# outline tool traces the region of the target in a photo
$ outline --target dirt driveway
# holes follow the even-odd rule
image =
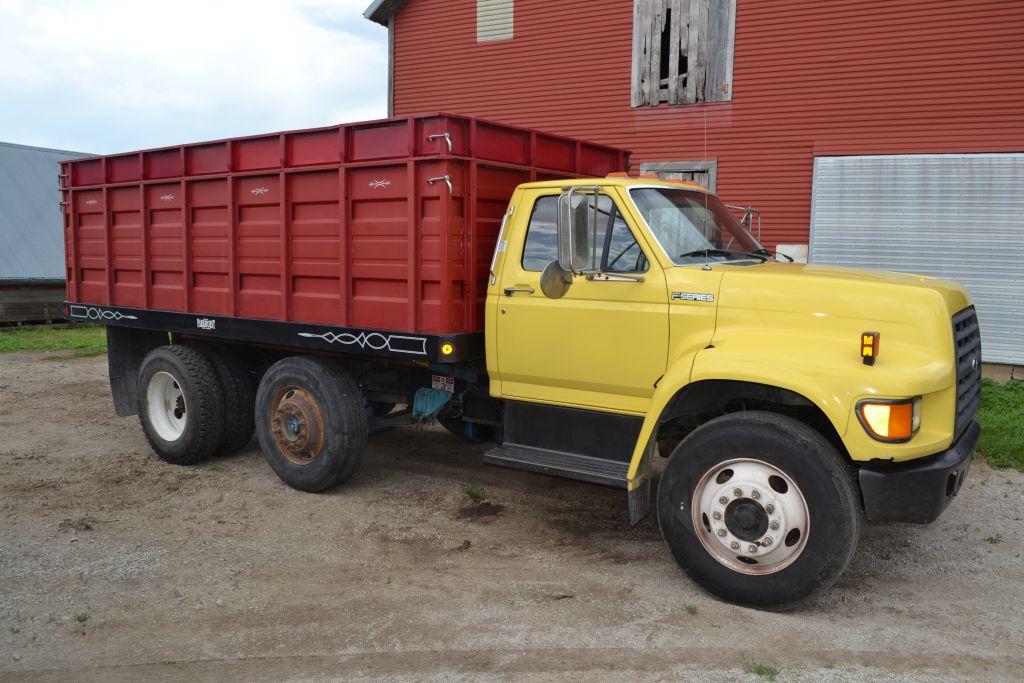
[[[4,354],[0,367],[0,678],[66,680],[354,678],[576,678],[767,680],[745,670],[755,665],[778,667],[779,680],[1019,679],[1024,671],[1024,475],[976,464],[960,498],[934,526],[868,527],[851,570],[824,599],[794,614],[769,614],[721,604],[687,581],[664,551],[653,519],[630,530],[621,491],[485,466],[479,461],[483,447],[468,445],[437,429],[399,429],[373,437],[365,468],[346,486],[329,494],[304,494],[283,486],[254,445],[241,454],[188,469],[164,464],[150,454],[135,418],[116,418],[110,404],[105,358],[47,361],[42,354]],[[463,518],[463,483],[480,485],[503,510],[498,516]]]

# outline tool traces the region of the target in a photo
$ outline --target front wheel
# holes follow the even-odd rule
[[[852,561],[859,534],[860,516],[850,468],[820,434],[792,418],[769,413],[743,412],[720,417],[699,427],[675,448],[658,488],[658,520],[665,541],[679,566],[706,590],[727,601],[763,609],[784,610],[794,608],[829,589]]]

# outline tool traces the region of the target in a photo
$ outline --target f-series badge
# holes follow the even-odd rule
[[[709,303],[714,301],[714,295],[712,294],[695,293],[685,292],[674,292],[670,295],[672,300],[674,300],[708,302]]]

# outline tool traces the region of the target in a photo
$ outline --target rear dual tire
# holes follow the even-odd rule
[[[253,408],[255,397],[255,383],[247,365],[229,349],[206,344],[200,345],[184,344],[160,347],[150,352],[141,365],[138,380],[138,414],[146,437],[155,453],[162,459],[173,464],[193,465],[212,456],[235,452],[247,444],[253,433]]]
[[[175,345],[156,348],[146,356],[140,369],[138,383],[138,414],[146,437],[155,453],[162,459],[173,464],[192,465],[212,456],[223,441],[224,405],[223,390],[214,364],[207,355],[188,345]]]

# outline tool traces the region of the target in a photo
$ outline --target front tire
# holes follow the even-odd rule
[[[742,412],[719,417],[699,427],[675,448],[659,484],[657,505],[660,530],[675,560],[688,575],[709,592],[729,602],[769,610],[790,610],[823,593],[837,581],[852,560],[859,534],[860,516],[850,468],[820,434],[793,418],[765,412]]]
[[[168,462],[180,465],[191,465],[210,457],[223,442],[224,400],[222,387],[214,366],[209,357],[197,349],[187,345],[175,345],[156,348],[146,356],[140,368],[138,379],[138,413],[146,438],[158,456]]]
[[[321,491],[344,482],[356,472],[362,463],[368,435],[368,420],[361,393],[352,378],[335,361],[319,358],[298,356],[281,359],[265,373],[257,391],[256,404],[256,433],[267,461],[282,480],[293,488],[312,492]]]

